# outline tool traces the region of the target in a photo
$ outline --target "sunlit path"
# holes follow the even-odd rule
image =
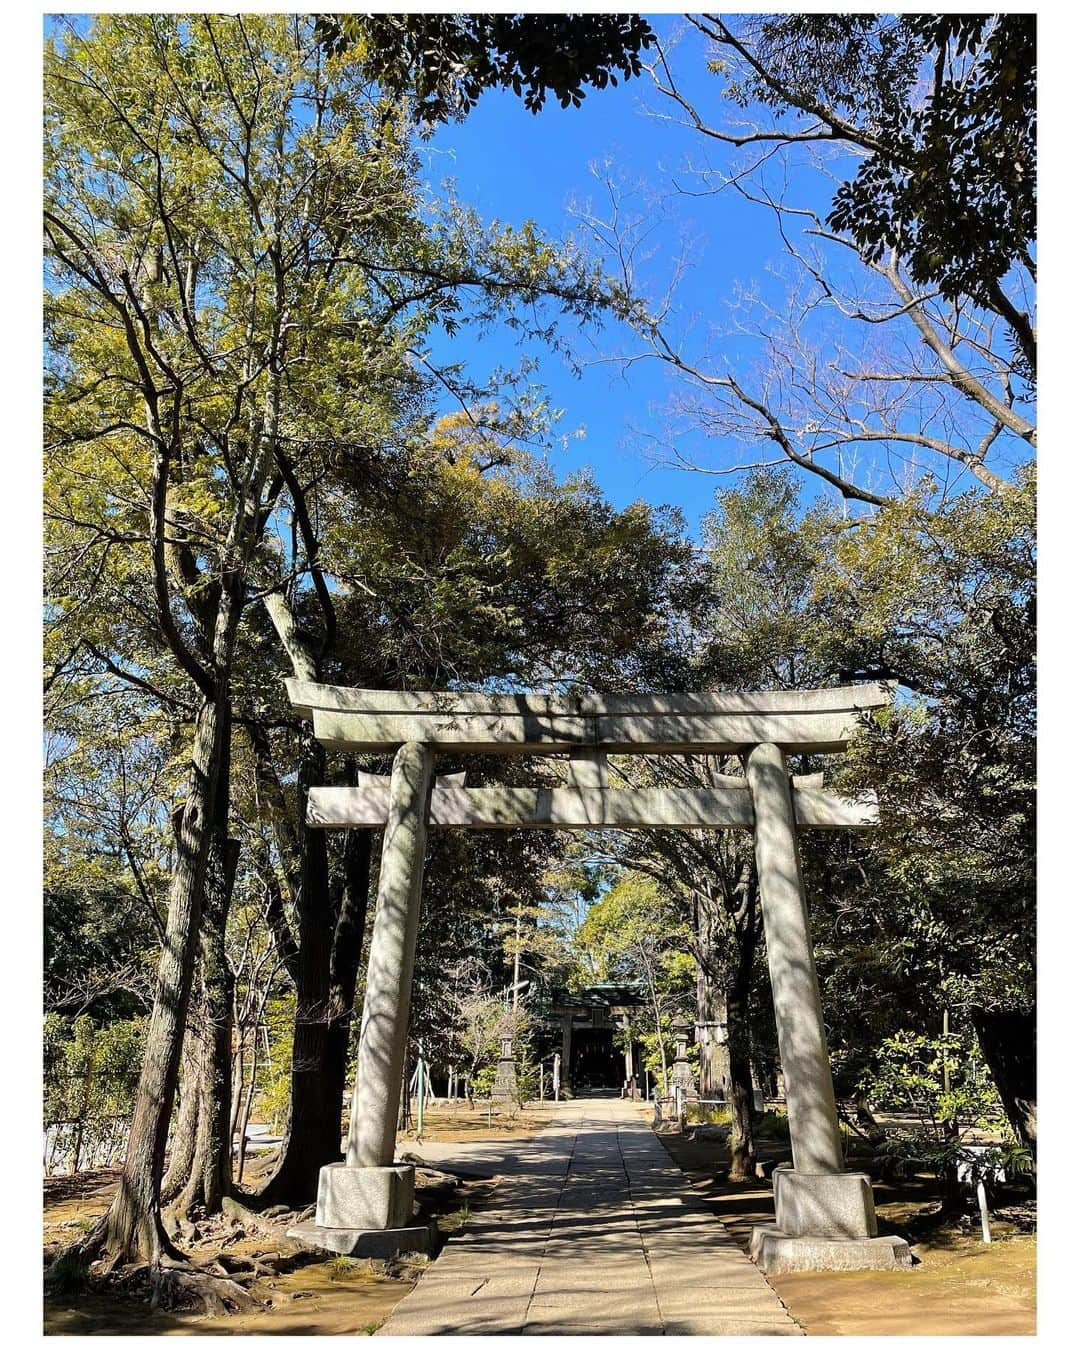
[[[497,1172],[501,1177],[492,1206],[467,1222],[379,1331],[382,1335],[470,1334],[801,1334],[766,1280],[694,1194],[648,1126],[646,1108],[629,1102],[600,1099],[561,1103],[553,1123],[533,1138],[488,1144],[424,1144],[419,1150],[431,1163],[472,1164]]]

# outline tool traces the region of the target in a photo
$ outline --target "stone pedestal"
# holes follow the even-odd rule
[[[432,1236],[429,1223],[416,1221],[414,1198],[414,1167],[407,1165],[380,1167],[351,1167],[342,1162],[321,1168],[315,1219],[286,1229],[290,1238],[312,1247],[359,1258],[388,1259],[405,1252],[427,1252],[431,1247]]]
[[[767,1272],[789,1272],[808,1270],[884,1269],[911,1267],[912,1260],[909,1245],[899,1236],[878,1236],[871,1181],[865,1173],[803,1173],[781,1164],[772,1175],[777,1224],[753,1229],[750,1256]]]
[[[492,1099],[496,1101],[517,1101],[518,1091],[516,1069],[516,1063],[513,1057],[503,1056],[497,1061],[495,1078],[492,1090]]]
[[[872,1189],[869,1177],[865,1173],[811,1174],[796,1172],[789,1165],[776,1167],[772,1177],[777,1228],[789,1236],[823,1236],[833,1238],[859,1238],[876,1236],[877,1228]]]
[[[862,1238],[809,1236],[798,1237],[785,1234],[775,1226],[756,1226],[751,1235],[750,1256],[765,1273],[778,1273],[831,1270],[903,1269],[912,1267],[911,1249],[899,1236],[879,1236]]]
[[[357,1229],[405,1227],[413,1217],[414,1201],[414,1167],[407,1165],[380,1167],[352,1167],[338,1162],[321,1168],[315,1221],[319,1226]]]
[[[428,1254],[434,1248],[435,1234],[435,1223],[417,1221],[405,1227],[399,1228],[360,1230],[361,1229],[324,1227],[311,1220],[287,1228],[286,1235],[292,1240],[311,1248],[360,1259],[389,1260],[406,1253]]]

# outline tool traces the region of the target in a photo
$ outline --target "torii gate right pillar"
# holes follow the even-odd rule
[[[750,1252],[759,1265],[770,1271],[910,1265],[912,1255],[900,1237],[878,1237],[870,1177],[845,1170],[798,851],[792,790],[783,752],[776,744],[759,744],[747,756],[746,769],[754,810],[755,854],[770,977],[787,1104],[793,1164],[774,1171],[775,1226],[755,1228]]]

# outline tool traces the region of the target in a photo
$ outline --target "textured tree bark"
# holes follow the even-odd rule
[[[693,915],[697,953],[696,1002],[698,1023],[708,1028],[704,1040],[699,1043],[699,1085],[701,1094],[705,1099],[729,1098],[729,1071],[725,1029],[722,1035],[716,1032],[726,1019],[726,1001],[722,982],[717,978],[715,965],[708,957],[716,948],[716,926],[714,909],[701,894],[694,898]]]
[[[346,840],[341,870],[337,882],[341,897],[334,906],[337,912],[331,957],[330,980],[330,1018],[325,1069],[328,1108],[333,1109],[336,1101],[339,1138],[349,1055],[350,1034],[368,909],[373,830],[351,830]]]
[[[192,1174],[200,1112],[201,1091],[200,1074],[200,1058],[198,1040],[193,1028],[201,1015],[193,995],[189,1008],[182,1055],[182,1065],[179,1083],[180,1102],[176,1121],[170,1137],[167,1168],[161,1186],[162,1203],[168,1205],[179,1196]]]
[[[1034,1011],[992,1011],[973,1009],[972,1018],[981,1049],[988,1065],[1008,1120],[1018,1140],[1031,1151],[1032,1157],[1036,1161],[1037,1133],[1036,1050],[1036,1020]]]
[[[711,1033],[700,1057],[701,1093],[707,1098],[720,1094],[728,1103],[732,1119],[730,1134],[730,1179],[738,1181],[754,1179],[755,1155],[753,1143],[753,1092],[749,1014],[755,952],[758,933],[756,895],[752,879],[744,867],[724,890],[725,900],[700,894],[695,902],[694,919],[698,956],[697,998],[699,1019],[723,1026],[722,1034]],[[730,929],[736,949],[732,960],[726,927]],[[720,902],[726,904],[725,922],[721,922]]]
[[[754,894],[751,888],[747,895],[741,922],[737,926],[738,953],[732,983],[727,996],[727,1039],[730,1079],[731,1126],[730,1143],[731,1166],[729,1176],[732,1181],[752,1180],[755,1175],[755,1153],[753,1135],[753,1083],[752,1079],[749,1004],[751,994],[757,930]]]
[[[241,1080],[241,1090],[237,1114],[236,1125],[233,1130],[233,1135],[237,1140],[235,1182],[237,1186],[242,1184],[244,1170],[246,1163],[247,1137],[246,1132],[250,1118],[254,1095],[257,1063],[254,1048],[249,1077],[245,1089]]]
[[[199,1115],[190,1173],[174,1208],[186,1216],[197,1205],[209,1215],[220,1211],[223,1199],[232,1192],[232,1138],[231,1134],[233,977],[225,953],[225,926],[229,910],[240,847],[239,841],[227,838],[227,818],[216,822],[209,852],[200,941],[198,1018],[194,1026],[199,1042]]]
[[[117,1260],[137,1256],[156,1265],[171,1248],[161,1224],[160,1189],[194,969],[202,901],[223,740],[228,731],[227,684],[221,684],[214,699],[203,700],[196,718],[190,785],[180,821],[176,862],[170,887],[165,937],[158,967],[154,999],[120,1184],[105,1221],[104,1248]]]
[[[325,781],[325,752],[305,728],[298,775],[298,803],[296,837],[299,851],[296,903],[298,928],[297,949],[290,968],[295,983],[296,1003],[290,1078],[290,1108],[277,1169],[259,1195],[261,1203],[297,1206],[311,1202],[321,1166],[342,1160],[341,1095],[332,1101],[333,1084],[326,1080],[330,1035],[331,979],[334,927],[330,895],[325,833],[305,827],[306,801],[309,788]]]

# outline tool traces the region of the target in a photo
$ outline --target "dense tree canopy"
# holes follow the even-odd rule
[[[641,53],[654,38],[645,16],[630,14],[383,14],[375,15],[320,15],[316,31],[329,49],[340,52],[357,46],[374,78],[390,92],[411,94],[414,117],[432,123],[465,116],[488,88],[511,89],[531,112],[540,112],[550,91],[564,107],[581,105],[586,85],[601,89],[642,72]]]

